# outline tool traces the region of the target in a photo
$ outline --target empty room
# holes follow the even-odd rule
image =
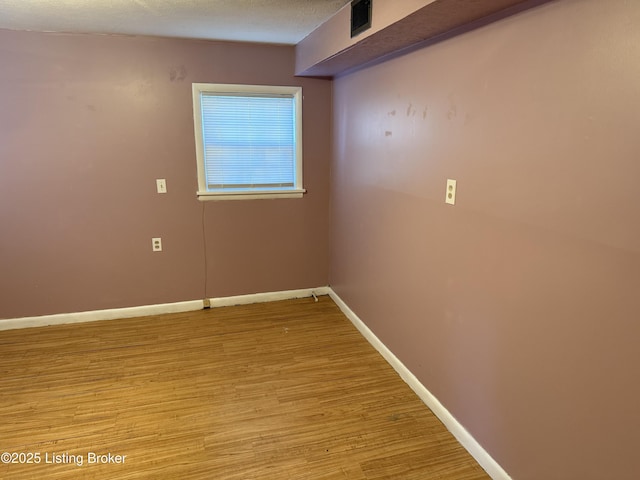
[[[0,0],[0,479],[221,479],[636,480],[640,475],[640,188],[640,3],[630,0],[93,0]]]

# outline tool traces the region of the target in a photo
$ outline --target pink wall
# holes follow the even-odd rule
[[[623,0],[566,0],[554,2],[339,78],[334,83],[334,163],[332,169],[332,287],[515,480],[637,479],[640,471],[640,347],[640,187],[640,142],[637,134],[640,123],[640,4]],[[446,178],[458,180],[457,206],[444,205]]]
[[[65,35],[0,31],[0,300],[0,318],[6,318],[152,304],[220,296],[327,285],[328,272],[328,210],[331,107],[331,82],[294,78],[294,47],[289,47],[119,36]],[[191,93],[191,82],[213,82],[302,85],[304,93],[304,175],[308,194],[302,199],[199,203],[195,194],[197,186]],[[167,178],[169,193],[163,196],[155,193],[155,178]],[[151,237],[163,237],[164,252],[151,252]],[[204,275],[203,209],[208,272],[206,293]]]

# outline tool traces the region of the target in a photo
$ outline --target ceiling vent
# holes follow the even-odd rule
[[[372,0],[353,0],[351,3],[351,36],[352,38],[371,27]]]

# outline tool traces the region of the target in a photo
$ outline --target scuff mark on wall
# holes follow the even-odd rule
[[[183,66],[185,65],[182,65],[178,67],[171,67],[169,71],[169,77],[171,82],[180,82],[184,80],[187,76],[187,69]]]

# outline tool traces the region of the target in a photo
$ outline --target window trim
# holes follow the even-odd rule
[[[303,187],[303,164],[302,157],[303,153],[302,138],[302,87],[296,86],[279,86],[257,85],[226,84],[193,83],[192,88],[194,123],[198,182],[197,196],[199,200],[230,200],[253,199],[282,198],[301,198],[306,191]],[[294,123],[296,140],[294,188],[290,189],[279,190],[273,189],[252,189],[224,192],[214,192],[207,190],[204,154],[202,119],[201,98],[201,93],[212,93],[269,96],[290,96],[294,99],[295,111]]]

